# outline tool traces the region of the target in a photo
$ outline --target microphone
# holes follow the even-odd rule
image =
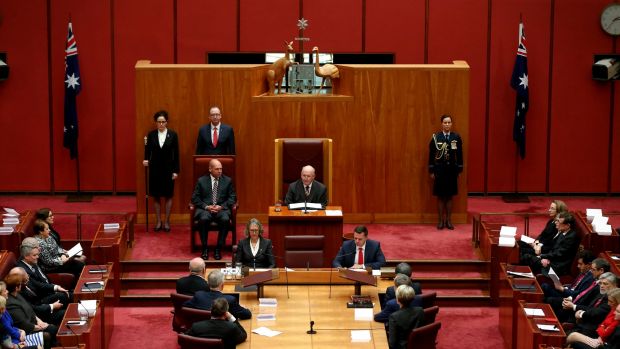
[[[79,337],[74,331],[72,328],[72,326],[67,322],[65,325],[70,332],[71,335],[72,333],[75,339],[75,346],[78,347],[79,347]]]
[[[315,334],[317,333],[313,328],[315,322],[314,321],[310,321],[310,330],[307,331],[307,334]]]
[[[340,250],[335,259],[340,259],[338,258],[346,257],[351,255],[355,255],[357,252],[357,246],[356,249],[352,252],[341,254],[340,255]],[[345,268],[344,265],[343,267],[341,262],[341,267]],[[353,264],[355,264],[354,262]],[[341,249],[342,251],[342,248]]]

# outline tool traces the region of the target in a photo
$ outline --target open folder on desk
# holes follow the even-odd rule
[[[292,203],[288,205],[289,210],[300,210],[306,208],[306,209],[317,210],[322,210],[323,206],[319,203],[308,203],[301,202],[299,203]]]

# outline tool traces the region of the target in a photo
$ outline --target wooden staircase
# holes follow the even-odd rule
[[[488,261],[472,260],[404,260],[411,265],[414,272],[414,279],[420,282],[425,293],[435,291],[438,295],[436,303],[440,306],[486,306],[490,304],[489,290],[490,278]],[[188,274],[188,261],[164,260],[126,260],[121,262],[122,273],[120,306],[170,306],[170,292],[174,292],[177,279]],[[225,266],[225,261],[206,261],[207,269],[221,268]],[[403,260],[388,260],[386,265],[394,267]]]

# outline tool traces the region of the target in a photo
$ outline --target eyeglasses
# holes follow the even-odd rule
[[[249,232],[258,232],[261,230],[257,229],[250,229]]]
[[[168,122],[166,121],[157,121],[158,124],[165,124]]]

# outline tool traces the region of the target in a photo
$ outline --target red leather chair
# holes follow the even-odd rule
[[[422,304],[422,308],[426,309],[431,307],[435,305],[435,301],[437,297],[437,293],[435,292],[431,292],[433,293],[423,293],[420,295]]]
[[[200,177],[209,173],[209,162],[213,159],[218,159],[222,164],[223,174],[231,178],[234,185],[235,183],[236,172],[235,169],[235,156],[231,155],[225,156],[212,156],[194,155],[193,160],[193,185],[195,185]],[[198,223],[194,218],[195,208],[190,199],[189,207],[190,213],[189,217],[190,223],[190,248],[191,252],[201,249],[199,233]],[[232,240],[231,247],[237,244],[236,229],[236,219],[238,207],[238,201],[232,206],[229,225],[232,236]],[[219,231],[218,226],[215,222],[209,225],[209,231]]]
[[[423,325],[422,326],[431,324],[435,322],[436,316],[439,311],[439,307],[437,306],[431,306],[433,307],[424,308],[424,319],[421,325]]]
[[[223,341],[220,339],[195,337],[179,333],[178,336],[178,343],[181,349],[205,349],[203,348],[212,349],[224,349]]]
[[[184,326],[184,323],[181,316],[181,310],[183,307],[183,303],[187,301],[192,299],[192,296],[182,294],[174,293],[174,292],[170,294],[171,300],[173,306],[173,310],[171,311],[173,314],[172,327],[175,332],[181,332],[187,330]]]
[[[284,241],[285,245],[285,264],[287,267],[298,268],[308,267],[313,268],[318,268],[323,266],[324,252],[324,243],[325,237],[322,235],[297,235],[295,236],[286,236]]]
[[[409,336],[408,342],[407,349],[436,349],[436,340],[438,332],[441,327],[441,322],[434,322],[434,323],[416,328],[412,330]]]
[[[314,167],[316,172],[316,180],[324,184],[327,189],[328,199],[333,197],[332,175],[332,140],[324,138],[282,138],[275,140],[275,201],[284,200],[290,184],[300,178],[301,170],[303,166],[310,165]]]
[[[193,324],[200,321],[207,320],[211,318],[211,312],[206,310],[192,308],[186,307],[181,307],[178,318],[181,330],[181,332],[185,332],[190,329]]]

